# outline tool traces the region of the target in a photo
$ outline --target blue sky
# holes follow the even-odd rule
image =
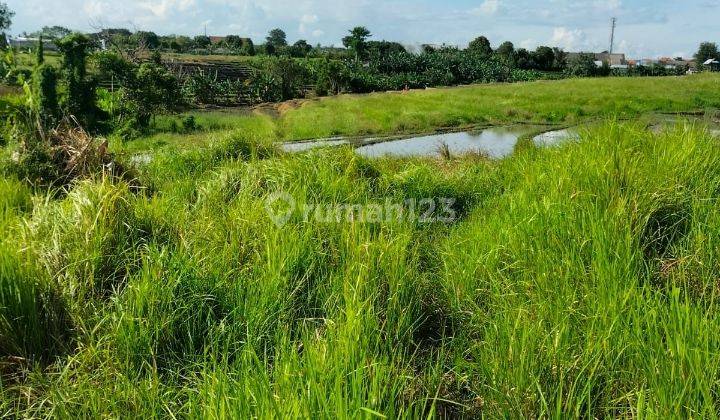
[[[448,0],[440,1],[418,0],[91,0],[5,0],[16,13],[11,33],[35,30],[44,25],[61,25],[80,30],[89,30],[95,27],[123,27],[153,31],[164,34],[198,35],[207,24],[209,35],[240,34],[261,42],[269,29],[280,27],[287,31],[290,42],[303,38],[314,44],[338,45],[348,28],[357,25],[367,26],[377,39],[395,40],[411,45],[422,43],[445,43],[463,46],[480,34],[486,35],[496,45],[505,40],[510,40],[518,46],[533,48],[539,44],[564,47],[567,51],[604,50],[609,47],[610,17],[617,16],[616,50],[637,58],[671,55],[692,56],[701,40],[720,42],[720,0],[541,0]]]

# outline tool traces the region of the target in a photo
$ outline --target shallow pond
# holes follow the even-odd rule
[[[555,145],[567,140],[575,140],[579,139],[579,134],[576,128],[567,128],[569,129],[564,129],[546,132],[538,135],[533,138],[534,143],[539,146],[550,146]]]
[[[512,126],[508,127],[495,127],[473,132],[461,132],[422,136],[367,145],[357,148],[357,153],[367,157],[395,156],[400,157],[425,156],[437,156],[441,147],[446,145],[451,155],[475,152],[483,153],[492,158],[503,158],[513,153],[516,144],[520,138],[538,131],[540,127],[534,126]],[[539,135],[533,139],[538,145],[550,145],[574,137],[575,133],[570,130],[560,130]]]
[[[349,144],[347,140],[340,138],[330,138],[326,139],[314,141],[288,142],[280,144],[281,149],[287,152],[294,153],[301,152],[317,148],[326,147],[331,147]]]

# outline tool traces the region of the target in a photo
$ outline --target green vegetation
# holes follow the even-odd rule
[[[260,110],[234,109],[189,112],[178,116],[166,115],[156,117],[149,133],[131,141],[113,141],[110,146],[113,151],[128,155],[160,151],[181,151],[208,146],[233,131],[241,131],[258,138],[279,141],[336,136],[407,134],[434,131],[440,127],[451,128],[519,123],[531,123],[572,125],[609,117],[636,118],[649,113],[674,112],[718,108],[720,98],[702,92],[718,92],[718,78],[711,75],[698,75],[686,79],[604,79],[471,87],[459,89],[446,89],[402,94],[378,94],[367,96],[345,96],[305,102],[295,108],[281,107],[282,111],[276,118]],[[615,97],[615,91],[632,88],[637,94],[620,102]],[[663,80],[663,90],[668,96],[658,94],[644,95],[658,80]],[[589,89],[595,91],[599,96],[579,100]],[[192,118],[194,127],[187,129],[185,123],[186,118]]]
[[[206,145],[224,132],[233,129],[246,130],[256,136],[279,141],[330,137],[339,135],[348,136],[377,135],[430,132],[442,127],[449,128],[477,125],[498,125],[516,123],[533,123],[571,125],[606,118],[633,119],[649,113],[666,113],[696,111],[720,108],[720,77],[711,73],[677,78],[620,78],[582,79],[514,84],[479,85],[466,87],[364,95],[344,95],[301,102],[298,106],[280,105],[280,115],[275,119],[258,110],[254,112],[226,110],[189,113],[196,119],[199,128],[190,135],[181,134],[182,117],[167,116],[159,117],[153,133],[133,141],[115,145],[116,149],[134,152],[155,150],[159,148],[183,149]]]
[[[340,135],[384,134],[398,132],[423,132],[439,127],[454,127],[466,124],[500,124],[512,122],[575,123],[594,118],[608,117],[631,118],[649,112],[681,112],[720,107],[720,78],[709,74],[690,77],[645,79],[641,78],[579,79],[546,82],[485,85],[447,89],[439,89],[393,94],[373,94],[365,96],[344,96],[308,102],[284,114],[279,123],[282,137],[286,139],[316,138]]]
[[[695,59],[696,59],[699,65],[703,65],[704,62],[710,59],[720,60],[720,52],[716,43],[710,42],[703,42],[699,47],[698,51],[695,55]]]
[[[717,129],[720,101],[720,76],[707,74],[686,77],[581,79],[528,82],[540,79],[613,74],[608,64],[599,70],[588,54],[568,63],[564,51],[542,46],[532,53],[506,42],[494,50],[488,38],[479,37],[466,49],[426,47],[412,55],[399,43],[370,40],[370,30],[356,26],[343,41],[348,50],[312,47],[301,39],[291,45],[282,29],[271,30],[263,46],[238,36],[224,38],[160,36],[152,32],[109,28],[91,36],[47,26],[37,34],[54,40],[61,54],[44,51],[41,39],[34,54],[1,53],[0,74],[16,87],[1,90],[0,163],[0,418],[615,418],[714,418],[720,416],[720,316],[718,279],[720,275],[720,146]],[[276,142],[335,136],[386,135],[515,123],[580,126],[580,139],[541,148],[525,137],[510,158],[493,161],[477,152],[455,157],[446,143],[437,158],[365,159],[348,146],[291,154],[282,152]],[[253,67],[247,77],[223,80],[202,69],[181,77],[163,64],[161,52],[262,55],[243,62]],[[177,112],[190,105],[285,100],[306,95],[309,83],[318,95],[395,90],[402,92],[318,98],[253,109]],[[0,34],[11,25],[12,12],[0,2]],[[472,83],[485,85],[412,91],[408,88]],[[697,56],[717,56],[717,47],[704,43]],[[111,52],[95,52],[99,40],[109,43]],[[665,74],[636,68],[626,75]],[[704,118],[681,120],[683,112]],[[97,88],[109,77],[110,89]]]
[[[10,178],[0,182],[3,238],[0,265],[0,333],[4,338],[0,412],[12,416],[122,416],[291,417],[546,416],[712,416],[716,411],[720,319],[716,312],[717,240],[712,233],[720,228],[715,199],[720,176],[719,143],[700,127],[687,125],[655,135],[634,124],[610,123],[583,134],[583,141],[555,149],[526,149],[510,159],[494,163],[473,156],[454,160],[366,160],[343,148],[285,157],[261,140],[237,131],[206,149],[156,155],[139,177],[155,194],[135,194],[124,183],[100,179],[80,182],[62,199],[31,200],[31,190]],[[374,224],[305,222],[298,214],[280,229],[266,215],[266,199],[276,191],[286,191],[299,203],[367,203],[436,197],[456,198],[459,220],[452,224],[422,224],[408,219]]]
[[[715,417],[718,412],[720,342],[716,279],[720,276],[717,199],[720,182],[720,144],[703,123],[682,122],[663,130],[650,130],[639,119],[654,113],[703,112],[711,123],[720,107],[720,76],[708,74],[687,77],[578,79],[334,97],[253,109],[155,115],[169,84],[157,65],[129,66],[127,84],[117,97],[99,90],[97,102],[111,116],[144,117],[148,132],[133,141],[114,131],[108,144],[73,126],[61,125],[47,133],[32,125],[46,109],[67,108],[68,79],[86,88],[92,79],[78,69],[80,43],[72,42],[56,91],[48,62],[35,67],[29,109],[20,95],[7,98],[9,140],[0,149],[0,417],[418,418],[449,417]],[[365,159],[347,147],[291,155],[276,149],[275,141],[318,137],[431,131],[439,128],[526,122],[569,125],[590,122],[578,141],[547,149],[523,141],[514,156],[496,162],[477,155],[416,159]],[[428,223],[410,215],[365,223],[353,217],[324,222],[303,207],[391,204],[402,210],[426,198],[453,200],[454,220]],[[298,205],[284,225],[273,222],[271,200],[282,191]]]

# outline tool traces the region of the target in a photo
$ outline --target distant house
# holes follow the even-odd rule
[[[34,50],[37,46],[38,38],[34,38],[16,37],[15,38],[9,37],[7,41],[9,46],[16,49],[21,50],[25,50],[30,51]],[[57,47],[53,41],[47,39],[43,39],[43,46],[45,50],[56,51]]]
[[[709,59],[703,63],[703,66],[707,68],[711,71],[720,71],[720,62],[716,59]]]
[[[651,67],[656,66],[660,66],[668,70],[687,69],[688,71],[696,69],[696,61],[692,59],[686,59],[679,57],[674,58],[666,57],[662,57],[657,59],[651,58],[646,58],[635,60],[628,60],[628,64],[632,67],[637,66]]]
[[[210,40],[213,45],[217,45],[223,43],[226,39],[226,37],[224,36],[209,36]]]
[[[696,62],[693,60],[684,59],[680,57],[674,58],[666,57],[658,59],[658,63],[668,69],[686,68],[689,69],[696,67]]]
[[[594,56],[594,60],[599,67],[606,63],[610,66],[614,66],[627,65],[627,62],[625,54],[619,53],[615,53],[611,54],[606,52],[598,53],[576,52],[572,52],[567,54],[568,62],[576,59],[582,55],[589,54]]]

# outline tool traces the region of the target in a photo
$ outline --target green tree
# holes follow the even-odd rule
[[[306,40],[298,40],[291,48],[291,56],[296,57],[305,57],[309,54],[312,49],[312,45],[308,44]]]
[[[480,36],[469,43],[468,47],[468,51],[482,55],[487,56],[491,55],[493,51],[489,40],[484,36]]]
[[[10,28],[14,14],[14,12],[9,9],[6,3],[0,1],[0,50],[6,49],[7,41],[5,31]]]
[[[553,69],[555,58],[555,54],[552,48],[545,46],[539,46],[536,50],[533,55],[533,59],[538,70],[546,71],[550,71]]]
[[[254,45],[251,39],[247,38],[243,38],[239,36],[235,35],[229,35],[225,38],[224,43],[225,47],[232,50],[242,55],[249,56],[255,55],[255,50]]]
[[[704,42],[700,44],[698,51],[695,55],[695,57],[698,66],[702,66],[704,62],[710,59],[720,59],[720,52],[718,51],[718,47],[716,43],[708,42]]]
[[[37,45],[36,48],[36,65],[39,66],[43,64],[44,62],[44,46],[42,34],[38,39]]]
[[[93,60],[100,77],[117,80],[122,87],[119,92],[120,98],[119,105],[113,112],[113,116],[116,120],[119,135],[130,138],[147,129],[153,116],[160,113],[176,111],[182,104],[181,85],[175,76],[162,66],[155,63],[144,63],[139,66],[126,60],[116,53],[111,51],[105,51],[94,55]]]
[[[586,54],[584,53],[579,55],[573,59],[568,63],[567,73],[572,76],[581,77],[589,77],[597,75],[598,71],[598,67],[595,63],[595,58],[593,54]]]
[[[366,44],[366,49],[368,57],[372,60],[377,60],[392,54],[399,54],[407,52],[406,48],[401,44],[396,42],[384,41],[368,41]]]
[[[199,36],[195,36],[193,40],[193,44],[195,48],[202,49],[208,48],[211,44],[211,40],[208,36],[200,35]]]
[[[515,50],[514,45],[511,41],[506,41],[499,46],[495,52],[498,56],[510,63],[514,64],[515,60]]]
[[[372,36],[371,32],[366,27],[358,26],[349,31],[350,35],[343,38],[343,45],[354,52],[356,61],[358,61],[363,58],[367,49],[367,39]]]
[[[281,29],[277,28],[272,30],[271,30],[266,38],[266,45],[272,45],[277,50],[278,48],[287,46],[287,40],[286,33]]]
[[[100,111],[96,104],[95,86],[87,77],[87,56],[95,44],[87,35],[76,33],[55,42],[62,55],[63,80],[65,84],[65,95],[62,102],[64,110],[67,114],[74,116],[86,129],[94,129],[100,115]]]
[[[272,44],[265,44],[264,47],[264,51],[266,55],[272,56],[276,55],[277,51],[275,46]]]
[[[331,60],[327,58],[323,58],[315,63],[314,73],[316,77],[315,91],[318,96],[325,96],[329,94],[336,94],[340,92],[342,88],[344,63],[337,60]]]
[[[0,32],[4,32],[10,28],[12,23],[12,18],[14,17],[15,13],[9,9],[6,3],[0,1]]]
[[[130,42],[138,46],[143,46],[149,49],[157,49],[160,45],[160,40],[158,36],[154,32],[144,31],[139,31],[130,36]]]
[[[95,36],[99,39],[105,40],[108,44],[118,48],[126,48],[131,46],[130,37],[132,36],[132,32],[124,28],[107,28],[109,29],[104,29]]]
[[[239,50],[243,45],[243,40],[240,36],[234,35],[228,35],[225,39],[223,43],[224,43],[225,47],[234,50]]]
[[[73,31],[65,27],[59,26],[53,26],[51,27],[45,26],[40,30],[32,33],[27,36],[32,37],[42,37],[53,40],[62,38],[72,34]]]
[[[57,92],[57,73],[54,67],[44,64],[40,64],[35,69],[33,73],[32,84],[32,89],[34,97],[33,103],[38,114],[39,120],[43,127],[48,128],[57,122],[57,118],[59,114],[59,108]]]
[[[128,123],[136,129],[143,130],[149,126],[152,116],[160,113],[174,111],[178,109],[182,102],[180,87],[177,79],[162,66],[152,63],[143,63],[135,71],[130,73],[124,80],[124,86],[122,90],[122,94],[127,111],[126,115]]]
[[[553,70],[560,71],[564,71],[567,67],[567,54],[562,49],[555,47],[553,50],[554,57],[553,62]]]
[[[253,56],[257,53],[256,52],[255,46],[251,38],[244,38],[242,46],[240,50],[240,54],[247,56]]]
[[[526,70],[534,68],[534,64],[531,53],[527,49],[523,48],[519,48],[515,54],[516,66],[521,69],[525,69]]]
[[[292,99],[298,97],[305,80],[307,80],[308,75],[305,67],[301,65],[299,61],[284,57],[268,60],[264,66],[265,74],[275,81],[278,89],[279,99],[284,100]]]

